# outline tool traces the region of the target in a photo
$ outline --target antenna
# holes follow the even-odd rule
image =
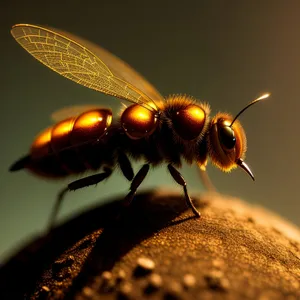
[[[238,113],[233,120],[229,127],[231,127],[238,117],[247,109],[251,106],[258,102],[267,98],[270,96],[270,93],[265,93],[267,94],[264,94],[258,98],[256,99],[251,102]]]

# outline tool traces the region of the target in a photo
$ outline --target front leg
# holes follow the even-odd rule
[[[201,214],[194,205],[189,195],[188,194],[186,181],[185,180],[178,170],[171,164],[169,164],[168,167],[168,169],[173,178],[177,183],[183,187],[185,198],[187,205],[191,208],[197,218],[201,217]]]

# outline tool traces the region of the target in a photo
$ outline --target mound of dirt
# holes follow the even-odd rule
[[[104,206],[96,208],[79,216],[56,228],[50,234],[35,239],[0,269],[0,299],[28,298],[35,299],[267,299],[300,299],[300,230],[276,215],[261,208],[244,203],[240,200],[217,194],[205,194],[200,197],[192,197],[202,214],[201,218],[195,218],[192,212],[186,208],[182,195],[163,191],[152,191],[137,195],[132,205],[124,211],[120,211],[120,200],[116,200]]]

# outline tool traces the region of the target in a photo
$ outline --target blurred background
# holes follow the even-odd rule
[[[46,226],[57,192],[72,179],[60,182],[44,181],[25,172],[9,173],[8,169],[13,162],[26,154],[33,139],[38,132],[51,124],[50,116],[53,111],[65,106],[80,104],[101,104],[112,107],[116,114],[121,109],[120,101],[80,86],[60,76],[43,66],[22,49],[10,35],[10,27],[17,23],[29,23],[49,26],[73,33],[99,44],[124,60],[146,77],[164,95],[175,93],[185,93],[210,103],[213,115],[219,111],[236,113],[254,98],[267,91],[272,92],[272,97],[248,110],[240,119],[247,133],[248,143],[247,162],[256,176],[255,183],[240,169],[227,175],[209,165],[208,172],[219,191],[271,209],[298,225],[300,205],[298,193],[299,175],[299,135],[300,89],[299,85],[300,71],[300,1],[256,1],[118,1],[38,1],[2,0],[0,5],[1,63],[1,105],[0,132],[1,137],[0,158],[0,263],[8,258],[14,250],[34,234],[42,233]],[[92,206],[127,193],[129,185],[118,171],[105,183],[68,194],[59,215],[59,223]],[[166,166],[151,172],[140,189],[168,186],[180,190],[167,173]],[[182,172],[192,192],[204,191],[195,168],[185,165]]]

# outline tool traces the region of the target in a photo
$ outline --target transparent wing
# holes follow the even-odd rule
[[[77,105],[64,107],[58,110],[53,112],[51,115],[51,120],[57,122],[72,117],[80,115],[80,114],[90,110],[96,109],[103,108],[103,106],[92,104],[88,104],[84,105]]]
[[[48,67],[63,76],[79,84],[98,91],[145,106],[149,109],[156,110],[159,102],[163,101],[163,98],[157,90],[147,81],[127,64],[104,49],[80,38],[64,32],[40,27],[35,25],[23,24],[17,24],[12,28],[11,33],[18,43],[35,58]]]

